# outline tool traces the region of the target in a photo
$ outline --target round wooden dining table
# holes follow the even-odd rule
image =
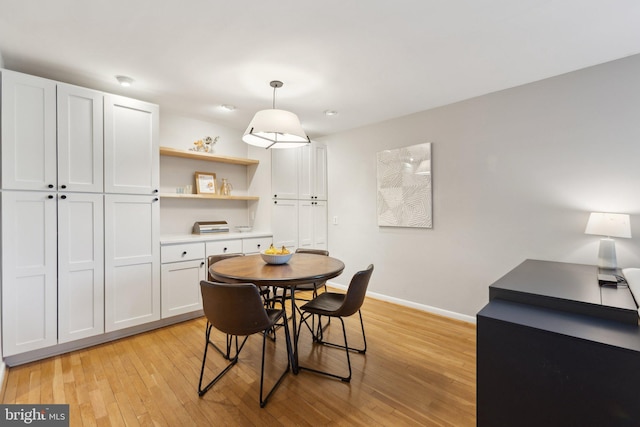
[[[320,284],[341,274],[345,267],[344,263],[338,259],[322,255],[302,253],[294,253],[291,258],[286,264],[274,265],[266,263],[259,254],[230,258],[219,261],[209,267],[209,271],[212,277],[217,281],[228,283],[252,283],[258,286],[270,286],[285,289],[290,291],[292,327],[294,350],[292,365],[293,372],[298,374],[297,327],[296,320],[295,289],[297,285],[312,283]]]

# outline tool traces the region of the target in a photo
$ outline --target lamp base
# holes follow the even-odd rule
[[[604,269],[617,269],[616,253],[615,248],[615,243],[614,239],[610,238],[602,238],[600,242],[598,258],[598,267]]]

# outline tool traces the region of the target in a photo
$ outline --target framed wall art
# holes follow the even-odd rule
[[[431,163],[431,143],[423,143],[406,147],[381,151],[377,153],[377,207],[378,225],[386,227],[406,227],[433,228],[432,213],[432,186]]]
[[[216,174],[209,172],[195,172],[196,194],[216,194]]]

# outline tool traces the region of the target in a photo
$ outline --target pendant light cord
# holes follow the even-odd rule
[[[274,85],[273,90],[273,101],[272,108],[275,109],[275,104],[276,92],[277,86]]]

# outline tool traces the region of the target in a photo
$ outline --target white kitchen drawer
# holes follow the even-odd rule
[[[263,251],[269,248],[273,240],[272,237],[262,237],[260,238],[255,238],[243,239],[242,242],[243,251],[245,254],[258,253]]]
[[[205,243],[186,243],[188,244],[166,245],[161,247],[161,263],[168,263],[192,260],[201,260],[205,258]]]
[[[242,240],[238,240],[234,240],[214,241],[206,242],[206,256],[222,254],[235,253],[243,253]]]

